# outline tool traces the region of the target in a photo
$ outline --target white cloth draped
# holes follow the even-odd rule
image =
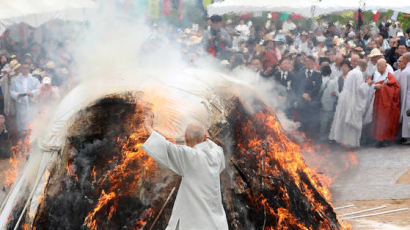
[[[196,145],[192,148],[187,146],[180,146],[169,142],[157,132],[153,132],[142,148],[146,152],[154,158],[158,163],[167,168],[182,176],[181,184],[176,199],[168,226],[165,230],[175,230],[178,224],[180,230],[228,230],[228,226],[226,217],[222,202],[220,183],[220,173],[225,169],[225,161],[222,148],[209,140]]]
[[[363,75],[359,67],[349,72],[344,84],[343,90],[340,95],[330,133],[329,138],[330,140],[334,140],[339,143],[351,147],[356,147],[360,146],[360,140],[362,128],[363,116],[366,106],[367,93],[369,89],[368,84],[363,81]]]

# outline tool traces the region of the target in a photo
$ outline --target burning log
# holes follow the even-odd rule
[[[143,99],[131,94],[111,95],[98,101],[79,112],[73,120],[65,146],[61,151],[60,160],[50,172],[50,177],[45,188],[44,196],[33,218],[27,213],[22,212],[24,203],[15,210],[17,217],[21,214],[25,217],[18,227],[23,230],[23,226],[39,230],[46,229],[166,229],[176,195],[171,192],[174,187],[178,188],[180,178],[174,174],[161,168],[154,160],[142,151],[141,146],[148,137],[143,126],[144,114],[147,108]],[[315,175],[306,165],[302,158],[299,145],[287,138],[273,110],[258,100],[254,100],[253,112],[249,112],[245,105],[235,96],[220,95],[217,104],[214,97],[209,110],[213,115],[213,125],[209,128],[210,135],[224,147],[227,160],[227,168],[221,176],[223,201],[230,229],[345,229],[343,223],[339,221],[330,203],[330,194]],[[13,216],[7,229],[13,229],[16,222]]]

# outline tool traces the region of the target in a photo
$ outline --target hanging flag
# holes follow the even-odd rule
[[[344,18],[353,18],[355,16],[353,12],[354,11],[347,11],[349,12],[345,12],[341,13],[341,16]]]
[[[299,14],[292,13],[291,18],[294,20],[299,20],[303,18],[303,16]]]
[[[262,15],[262,12],[258,11],[255,12],[251,15],[254,17],[262,17],[263,13]]]
[[[148,0],[148,17],[149,17],[154,19],[159,18],[160,12],[160,0]]]
[[[178,14],[178,19],[181,20],[183,19],[183,0],[181,0],[179,1]]]
[[[271,20],[276,21],[277,19],[278,13],[274,12],[271,14],[272,16]]]
[[[282,21],[286,21],[290,16],[290,14],[288,13],[282,13],[280,19]]]
[[[244,14],[239,16],[239,18],[246,19],[248,19],[252,17],[252,14],[250,13],[246,14]]]
[[[206,10],[207,8],[211,3],[212,5],[212,0],[202,0],[203,5]]]
[[[380,12],[375,12],[377,13],[373,13],[373,22],[377,22],[379,20],[380,16]]]
[[[163,0],[163,4],[162,11],[161,10],[162,15],[168,15],[172,14],[171,4],[171,0]]]
[[[394,12],[391,18],[392,21],[397,21],[398,16],[399,12],[398,11],[394,11]]]
[[[198,0],[198,4],[200,8],[203,13],[204,16],[208,17],[206,7],[204,4],[204,1],[202,0]]]

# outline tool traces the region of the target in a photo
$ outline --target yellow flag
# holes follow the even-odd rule
[[[352,11],[347,11],[349,12],[345,12],[341,13],[341,16],[344,18],[354,18],[354,12]]]
[[[212,0],[202,0],[204,8],[207,9],[207,6],[211,4],[212,4]]]
[[[160,14],[160,0],[148,0],[148,16],[151,18],[155,18],[153,19],[159,18]]]

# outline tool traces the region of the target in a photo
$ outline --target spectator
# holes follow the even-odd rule
[[[338,84],[337,79],[331,75],[332,71],[329,65],[325,65],[321,68],[322,78],[322,83],[319,95],[320,100],[321,104],[320,111],[320,141],[324,142],[328,141],[328,137],[332,120],[333,120],[335,106],[337,101],[338,91]]]
[[[230,36],[225,29],[222,28],[222,17],[218,15],[214,15],[210,18],[211,20],[211,29],[204,34],[204,36],[203,41],[204,41],[207,52],[216,57],[223,59],[226,57],[226,49],[232,46],[231,38]]]
[[[403,61],[402,65],[406,67],[401,72],[399,81],[400,85],[401,97],[401,110],[400,121],[402,125],[401,128],[402,128],[401,132],[402,142],[406,144],[410,144],[410,118],[409,114],[410,106],[410,52],[407,52],[407,53],[403,55],[402,60]]]
[[[0,159],[9,157],[10,155],[10,146],[8,129],[7,129],[5,116],[1,114],[0,115]]]
[[[372,82],[369,78],[365,83],[363,80],[363,73],[366,69],[365,65],[365,61],[361,60],[361,67],[357,67],[349,72],[346,78],[343,89],[339,96],[333,122],[331,128],[329,139],[350,148],[355,148],[360,146],[360,139],[362,130],[363,118],[365,111],[367,99],[367,93]]]
[[[15,100],[16,104],[17,122],[17,127],[20,132],[29,130],[29,126],[33,120],[35,115],[34,110],[34,105],[33,98],[38,95],[39,90],[40,86],[40,82],[30,74],[30,66],[27,64],[23,64],[20,68],[20,74],[11,80],[10,91],[11,97]]]
[[[322,82],[321,74],[314,69],[315,65],[315,60],[313,56],[308,56],[305,61],[305,69],[297,74],[296,79],[295,85],[296,109],[297,116],[301,123],[301,129],[311,137],[317,137],[317,132],[316,130],[319,126],[319,119],[317,115],[320,106],[319,93]]]
[[[372,132],[374,136],[378,142],[376,146],[379,147],[384,147],[387,145],[387,141],[393,141],[396,136],[398,124],[400,116],[400,108],[399,104],[400,92],[400,87],[393,74],[387,71],[387,64],[385,59],[380,59],[377,63],[378,72],[381,73],[379,77],[374,79],[375,83],[374,89],[376,89],[374,102],[373,109],[373,113]]]
[[[352,69],[352,68],[349,61],[348,60],[344,60],[343,62],[342,60],[341,66],[342,74],[337,78],[338,84],[338,90],[340,94],[343,90],[344,85],[344,81],[346,80],[348,74]]]

